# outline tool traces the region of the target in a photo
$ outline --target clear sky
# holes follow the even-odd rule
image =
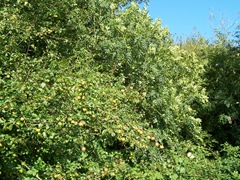
[[[195,32],[199,32],[203,36],[210,39],[213,35],[213,28],[224,28],[228,31],[234,31],[236,26],[240,24],[240,0],[149,0],[148,12],[153,19],[160,18],[163,26],[167,26],[174,37],[178,36],[187,37],[192,36]]]

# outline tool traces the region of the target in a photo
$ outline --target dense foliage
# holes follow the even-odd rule
[[[113,179],[240,179],[239,170],[239,92],[239,49],[226,41],[220,41],[213,45],[201,39],[187,42],[182,45],[175,45],[167,28],[162,28],[160,19],[153,23],[146,9],[140,9],[138,3],[148,1],[112,0],[65,0],[59,1],[33,0],[25,1],[4,0],[0,5],[0,148],[0,179]]]
[[[240,122],[240,113],[240,106],[239,102],[240,98],[240,70],[239,72],[240,67],[239,60],[240,62],[239,51],[234,47],[226,46],[225,43],[219,42],[216,46],[208,47],[208,53],[209,63],[206,69],[207,69],[206,77],[208,82],[207,83],[207,87],[209,95],[209,105],[201,114],[204,121],[203,125],[207,130],[213,134],[220,143],[228,142],[234,145],[240,145],[240,128],[239,130]]]

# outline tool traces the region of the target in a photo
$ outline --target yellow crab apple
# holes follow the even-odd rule
[[[162,148],[163,150],[164,146],[162,144],[159,146],[161,150]]]
[[[77,124],[82,127],[83,127],[85,123],[84,121],[81,121]]]
[[[155,140],[155,136],[154,138],[152,135],[151,140]]]
[[[161,145],[157,142],[155,142],[155,146],[157,146],[157,147]]]
[[[84,146],[83,145],[81,149],[84,153],[86,151],[86,147]]]
[[[108,168],[106,166],[104,169],[104,172],[107,172],[108,170]]]

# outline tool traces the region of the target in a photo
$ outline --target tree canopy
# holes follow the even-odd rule
[[[68,0],[56,1],[36,0],[22,1],[4,0],[0,5],[0,179],[120,179],[239,179],[239,173],[239,96],[239,49],[226,39],[222,38],[215,45],[208,43],[204,38],[190,39],[179,46],[174,42],[168,29],[162,26],[161,19],[153,22],[145,8],[141,9],[138,3],[145,3],[149,1],[112,0]]]

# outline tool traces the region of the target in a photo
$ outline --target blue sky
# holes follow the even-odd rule
[[[196,32],[198,32],[205,37],[211,39],[214,33],[213,29],[216,28],[224,29],[227,31],[234,31],[236,26],[240,24],[240,0],[150,0],[148,8],[148,12],[153,19],[160,18],[163,26],[168,26],[171,33],[174,37],[178,36],[182,36],[184,38],[191,36]]]

